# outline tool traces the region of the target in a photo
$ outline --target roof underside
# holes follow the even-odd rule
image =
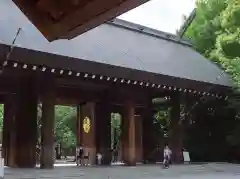
[[[224,86],[232,86],[232,82],[228,76],[224,73],[214,64],[206,59],[194,50],[187,44],[183,42],[179,43],[174,40],[168,39],[165,33],[160,32],[119,20],[115,20],[115,22],[107,23],[93,29],[72,40],[60,40],[49,43],[42,35],[28,20],[16,6],[10,1],[4,1],[0,1],[0,43],[10,45],[16,35],[18,28],[22,28],[19,35],[16,40],[15,45],[19,47],[64,56],[71,57],[85,63],[98,63],[112,65],[107,67],[109,68],[122,67],[135,70],[147,72],[157,75],[165,75],[171,77],[191,80]],[[40,63],[34,57],[31,60],[32,63]],[[65,60],[70,63],[71,58],[66,58]],[[57,63],[57,60],[53,62]]]
[[[109,20],[127,11],[148,1],[149,0],[12,0],[16,4],[35,26],[43,33],[46,38],[50,41],[63,38],[72,38]],[[1,0],[1,4],[6,2],[11,0]]]

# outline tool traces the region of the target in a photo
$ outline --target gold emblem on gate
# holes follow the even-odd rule
[[[85,117],[83,121],[83,128],[85,133],[89,133],[91,127],[91,123],[89,117]]]

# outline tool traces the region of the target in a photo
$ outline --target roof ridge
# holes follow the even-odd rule
[[[130,30],[137,31],[137,32],[152,36],[166,40],[174,42],[179,44],[188,46],[193,47],[193,45],[188,41],[183,39],[179,39],[178,36],[170,33],[166,32],[151,28],[138,24],[134,23],[124,20],[116,18],[112,20],[105,23],[116,26]]]

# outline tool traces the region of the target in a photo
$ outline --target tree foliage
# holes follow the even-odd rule
[[[2,132],[3,125],[3,121],[4,109],[3,104],[0,104],[0,132]]]
[[[240,51],[239,52],[240,44],[240,6],[240,1],[236,0],[198,0],[197,3],[197,14],[195,19],[191,25],[187,30],[186,35],[193,43],[196,49],[205,56],[210,59],[217,63],[228,73],[232,76],[235,83],[238,87],[240,84],[240,67],[239,63]]]
[[[161,134],[165,137],[168,137],[168,135],[170,124],[170,108],[165,106],[164,107],[158,106],[157,112],[155,114],[154,119],[154,123],[157,127],[159,134]]]
[[[218,32],[221,28],[220,19],[220,13],[226,8],[226,4],[225,0],[201,0],[197,1],[197,14],[194,20],[188,29],[186,33],[186,35],[194,44],[197,50],[203,54],[209,57],[209,53],[215,48],[216,41],[217,35],[218,37]]]
[[[197,14],[195,19],[188,29],[185,35],[188,38],[192,41],[196,50],[203,54],[203,55],[219,65],[223,69],[231,76],[237,88],[233,90],[233,94],[230,95],[229,101],[228,108],[232,109],[233,108],[238,112],[240,109],[239,86],[240,88],[240,41],[240,0],[197,0]],[[227,136],[228,141],[230,142],[232,146],[240,146],[240,122],[237,115],[235,119],[237,123],[234,123],[235,127],[231,130]],[[220,76],[215,78],[222,78]]]
[[[77,136],[76,125],[77,120],[76,118],[77,116],[75,107],[63,106],[56,106],[55,109],[55,132],[56,138],[58,143],[61,143],[62,147],[65,148],[71,148],[76,146],[76,134]]]
[[[111,116],[111,136],[112,136],[111,138],[112,148],[115,149],[120,147],[120,143],[119,143],[121,135],[121,115],[117,113],[112,113]]]

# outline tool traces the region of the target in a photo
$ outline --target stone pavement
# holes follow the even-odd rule
[[[17,169],[5,168],[5,179],[159,179],[157,178],[164,179],[204,179],[240,179],[240,165],[226,164],[206,164],[200,165],[174,165],[168,169],[164,169],[159,165],[141,165],[134,167],[117,166],[109,167],[90,167],[82,168],[70,166],[66,167],[56,167],[52,170],[30,169]]]

